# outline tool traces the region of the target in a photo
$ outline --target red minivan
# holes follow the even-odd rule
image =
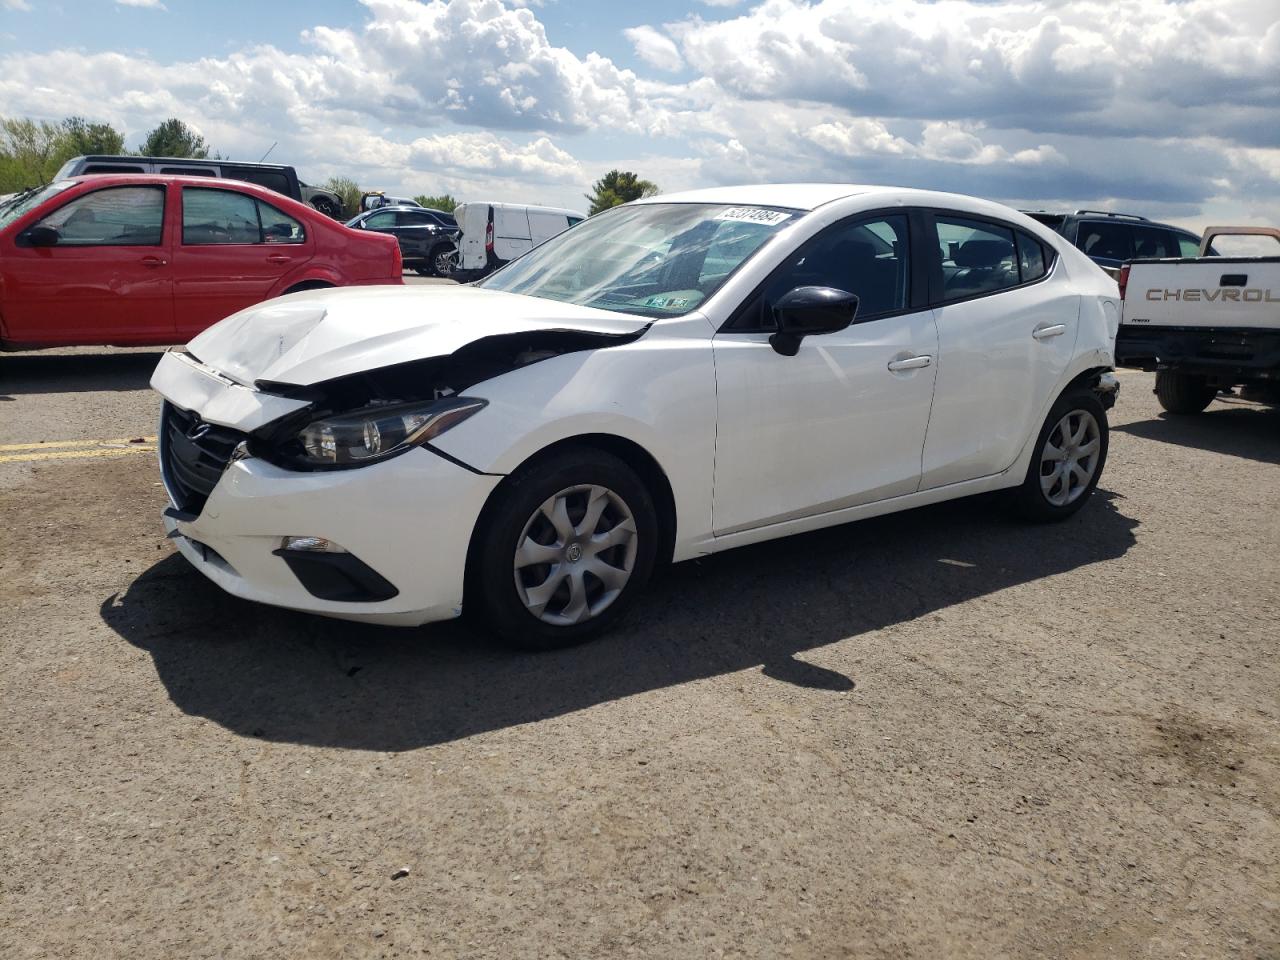
[[[134,175],[93,175],[59,181],[10,199],[0,210],[0,349],[10,350],[69,345],[155,345],[183,343],[207,327],[242,308],[285,293],[330,286],[403,283],[401,254],[394,236],[351,230],[305,205],[264,188],[238,181],[198,177]]]

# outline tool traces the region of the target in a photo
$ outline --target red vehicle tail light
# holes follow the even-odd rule
[[[494,234],[493,211],[490,207],[488,222],[487,223],[485,237],[485,248],[488,253],[492,253],[494,249]]]
[[[1120,299],[1124,301],[1130,273],[1130,264],[1125,264],[1121,266],[1118,280]]]

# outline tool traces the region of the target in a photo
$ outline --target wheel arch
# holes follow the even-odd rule
[[[290,284],[276,295],[280,296],[310,290],[327,289],[340,285],[333,280],[323,277],[313,277]]]
[[[676,509],[674,491],[665,471],[651,453],[633,440],[615,434],[585,433],[560,439],[530,455],[498,483],[489,494],[473,528],[466,557],[466,582],[471,584],[477,544],[493,510],[509,488],[509,479],[543,459],[570,449],[598,450],[615,456],[633,470],[649,491],[658,516],[661,541],[658,545],[657,558],[660,564],[669,563],[673,555],[676,532]]]

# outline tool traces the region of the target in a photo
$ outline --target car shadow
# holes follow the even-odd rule
[[[774,680],[844,695],[855,689],[857,679],[798,660],[797,654],[839,641],[865,643],[870,632],[1016,585],[1121,557],[1135,541],[1136,521],[1119,512],[1114,496],[1099,492],[1085,510],[1062,524],[1044,526],[1016,523],[992,497],[964,500],[740,549],[673,567],[657,579],[626,621],[599,642],[553,653],[529,654],[504,649],[459,621],[416,630],[367,626],[288,612],[235,599],[220,591],[176,554],[158,563],[100,606],[104,623],[129,642],[148,652],[173,702],[186,713],[211,720],[238,734],[275,741],[381,751],[402,751],[550,718],[647,691],[755,667]]]
[[[1274,464],[1280,463],[1280,407],[1271,407],[1228,399],[1215,401],[1204,414],[1175,416],[1163,412],[1157,419],[1140,421],[1112,427],[1113,431],[1153,440]]]
[[[150,379],[162,355],[162,351],[89,354],[48,354],[28,353],[16,355],[0,354],[0,393],[11,397],[21,394],[36,394],[142,390],[149,386]]]

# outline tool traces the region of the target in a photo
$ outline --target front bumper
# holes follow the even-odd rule
[[[163,522],[181,553],[205,576],[235,596],[277,606],[351,620],[407,626],[456,617],[461,611],[466,557],[471,535],[484,503],[501,477],[474,473],[422,448],[384,462],[350,470],[303,473],[288,471],[252,457],[230,462],[197,516],[167,510]],[[284,536],[316,536],[340,545],[395,587],[395,596],[374,602],[353,602],[319,598],[307,589],[279,551]]]

